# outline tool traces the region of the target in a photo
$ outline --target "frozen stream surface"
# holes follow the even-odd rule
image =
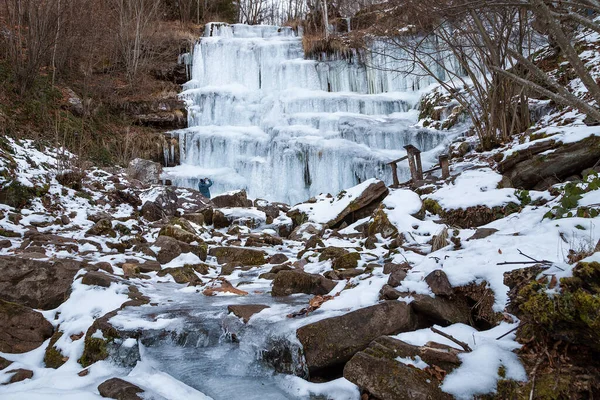
[[[271,289],[267,281],[259,280],[239,287],[249,292],[249,296],[206,296],[192,288],[188,288],[172,283],[149,285],[145,291],[157,305],[122,310],[113,322],[126,321],[128,327],[149,327],[162,321],[168,321],[166,329],[180,333],[176,339],[162,337],[163,330],[144,330],[142,359],[184,383],[215,399],[356,399],[358,394],[356,387],[341,379],[325,384],[313,384],[292,375],[275,373],[273,367],[262,360],[264,351],[272,349],[274,343],[296,343],[295,332],[298,326],[326,317],[318,312],[308,318],[290,319],[286,315],[305,307],[311,295],[296,295],[285,298],[274,298],[267,292]],[[271,307],[252,317],[248,325],[232,314],[228,314],[227,306],[233,304],[263,304]],[[235,285],[247,279],[242,277],[231,281]],[[329,312],[327,316],[336,315]]]

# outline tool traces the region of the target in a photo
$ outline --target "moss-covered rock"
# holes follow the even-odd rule
[[[215,248],[210,249],[209,255],[216,257],[219,264],[223,264],[235,262],[238,262],[246,266],[264,265],[266,262],[266,253],[262,251],[247,248],[227,247],[215,247]]]
[[[62,337],[63,333],[64,332],[56,331],[52,337],[44,355],[44,363],[47,368],[52,368],[56,369],[63,365],[67,360],[68,358],[63,355],[60,350],[55,347],[56,342]]]
[[[385,238],[389,238],[394,237],[398,235],[398,231],[396,227],[391,223],[382,205],[374,214],[373,219],[368,228],[368,236],[374,236],[378,234]]]
[[[319,261],[333,260],[343,256],[349,253],[346,249],[338,247],[332,247],[334,246],[330,247],[327,247],[321,250],[320,251]]]
[[[86,232],[86,235],[101,236],[108,236],[114,238],[116,238],[117,235],[114,229],[113,229],[111,221],[107,219],[101,219],[91,228]]]
[[[333,267],[335,270],[354,269],[358,268],[358,262],[361,258],[361,255],[358,253],[349,253],[341,256],[335,259],[333,263]]]
[[[44,196],[48,191],[50,186],[34,187],[27,187],[16,181],[13,181],[8,185],[0,189],[0,202],[19,209],[28,205],[34,198]]]
[[[196,274],[196,269],[191,265],[184,265],[183,267],[173,268],[167,268],[160,271],[156,274],[160,277],[164,277],[168,274],[172,276],[175,282],[182,284],[187,283],[195,283],[200,281],[200,278]],[[204,268],[199,270],[204,271]]]

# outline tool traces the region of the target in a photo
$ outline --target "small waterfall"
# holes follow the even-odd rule
[[[301,35],[289,27],[234,25],[211,23],[206,26],[205,35],[195,46],[192,58],[192,78],[185,86],[181,96],[188,104],[188,129],[174,132],[179,138],[179,154],[181,166],[165,170],[176,185],[195,187],[199,178],[207,176],[214,180],[213,193],[245,187],[250,196],[294,204],[322,192],[336,193],[369,178],[376,177],[391,182],[391,173],[385,164],[404,155],[404,145],[413,144],[425,152],[424,163],[428,164],[427,152],[441,145],[447,139],[444,133],[414,127],[418,113],[415,109],[421,94],[435,80],[418,73],[404,74],[393,71],[406,71],[413,67],[398,48],[381,41],[375,41],[369,54],[356,54],[353,58],[309,60],[304,59]],[[400,166],[400,178],[408,179],[408,169]]]

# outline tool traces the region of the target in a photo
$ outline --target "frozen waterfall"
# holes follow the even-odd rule
[[[176,185],[195,187],[200,177],[211,177],[215,183],[212,189],[214,194],[244,187],[252,197],[295,204],[319,193],[336,193],[374,176],[391,182],[391,170],[384,164],[405,154],[403,147],[411,143],[427,153],[444,143],[447,135],[433,130],[414,128],[418,113],[415,108],[421,95],[434,81],[418,74],[406,75],[390,71],[405,69],[395,49],[388,49],[384,43],[375,43],[373,52],[365,56],[369,60],[305,60],[302,46],[302,37],[289,27],[234,25],[211,23],[206,26],[204,37],[197,43],[193,52],[192,80],[187,83],[181,96],[187,103],[189,128],[174,132],[179,139],[181,166],[166,169],[166,174]],[[398,168],[403,178],[408,179],[408,168]],[[428,164],[431,155],[424,153],[424,164]]]

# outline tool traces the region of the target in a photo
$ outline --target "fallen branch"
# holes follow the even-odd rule
[[[430,329],[435,333],[440,335],[453,342],[457,344],[463,348],[465,352],[472,352],[472,350],[467,343],[465,343],[457,339],[452,336],[441,331],[433,327]]]
[[[502,335],[495,339],[498,340],[499,340],[512,333],[519,329],[521,327],[527,324],[527,322],[521,324]]]
[[[521,250],[517,249],[520,255],[521,255],[531,260],[532,261],[525,261],[503,262],[495,264],[497,265],[509,265],[528,264],[534,264],[551,265],[554,263],[553,262],[546,260],[538,260],[523,253]]]

